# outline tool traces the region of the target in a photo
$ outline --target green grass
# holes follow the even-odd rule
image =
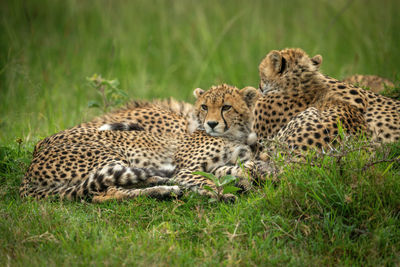
[[[17,195],[19,180],[28,163],[30,147],[14,145],[1,149],[0,167],[1,177],[0,228],[1,243],[0,248],[0,265],[11,263],[17,265],[77,265],[102,264],[107,265],[134,264],[146,266],[151,265],[255,265],[275,264],[308,265],[391,265],[400,263],[400,200],[399,163],[392,164],[387,162],[364,169],[365,163],[400,156],[400,143],[386,147],[375,156],[364,150],[350,153],[340,161],[335,158],[326,157],[311,164],[288,167],[275,183],[271,181],[240,198],[235,204],[217,203],[210,204],[207,199],[191,194],[185,196],[180,200],[163,201],[141,198],[120,203],[114,202],[99,205],[77,202],[21,201]]]
[[[87,108],[87,103],[97,96],[85,79],[97,73],[108,79],[117,78],[131,98],[173,97],[192,102],[192,90],[197,87],[207,88],[214,84],[224,82],[241,87],[258,84],[258,64],[269,50],[300,46],[310,54],[323,54],[322,70],[327,74],[339,78],[356,73],[380,75],[398,81],[400,30],[400,1],[375,1],[210,1],[15,1],[0,2],[0,265],[115,265],[119,264],[154,265],[266,265],[400,265],[400,165],[387,163],[377,164],[363,171],[362,167],[368,160],[368,152],[354,152],[338,164],[335,160],[325,159],[318,168],[308,165],[288,168],[278,183],[270,182],[232,204],[217,203],[209,204],[207,200],[191,194],[179,200],[163,201],[141,198],[125,202],[96,205],[70,202],[21,201],[18,196],[18,186],[30,161],[33,146],[39,139],[93,117],[98,111]],[[391,158],[400,155],[399,145],[393,145]],[[22,144],[15,143],[21,137]]]

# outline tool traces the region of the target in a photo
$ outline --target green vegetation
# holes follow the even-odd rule
[[[223,195],[226,194],[231,194],[240,191],[240,188],[233,185],[237,181],[237,177],[230,175],[223,176],[221,177],[217,177],[210,173],[200,172],[202,171],[193,172],[193,174],[195,174],[203,176],[210,180],[214,183],[216,188],[214,189],[209,186],[204,186],[204,190],[205,189],[212,193],[215,197],[216,198],[211,198],[210,197],[209,202],[219,201],[223,201]]]
[[[143,266],[154,265],[318,265],[400,265],[400,164],[391,160],[400,156],[400,144],[383,146],[375,156],[364,148],[352,149],[345,148],[338,154],[318,160],[310,159],[309,164],[287,165],[283,173],[232,204],[209,201],[191,193],[178,200],[164,201],[142,198],[120,203],[93,204],[76,202],[21,201],[18,195],[18,186],[29,163],[34,145],[39,139],[100,114],[101,110],[88,108],[88,101],[97,99],[97,93],[86,79],[97,72],[107,79],[117,78],[121,84],[117,87],[133,98],[162,98],[170,96],[192,102],[192,90],[197,87],[207,88],[214,84],[224,82],[241,87],[258,84],[258,64],[269,50],[287,47],[301,47],[310,54],[322,54],[324,59],[322,69],[326,74],[339,78],[356,73],[380,75],[396,81],[400,59],[400,16],[400,2],[395,0],[373,1],[299,1],[183,1],[75,1],[25,1],[0,1],[0,147],[0,265],[101,265],[134,264]]]
[[[115,79],[113,80],[108,80],[101,77],[101,75],[94,74],[93,76],[87,79],[89,83],[92,88],[96,89],[99,95],[100,101],[96,100],[91,100],[87,103],[89,108],[99,108],[105,113],[110,111],[110,109],[118,107],[120,105],[122,105],[129,100],[127,94],[122,90],[118,88],[119,84],[119,81]]]

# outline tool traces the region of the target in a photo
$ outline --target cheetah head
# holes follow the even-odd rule
[[[238,140],[246,142],[248,144],[252,144],[256,142],[256,136],[254,132],[252,132],[253,116],[253,109],[256,101],[260,95],[256,89],[252,87],[246,87],[240,90],[238,88],[224,84],[220,85],[214,86],[208,91],[198,88],[194,90],[194,95],[197,99],[195,105],[195,113],[200,125],[200,129],[204,129],[209,135],[225,137],[234,140]]]
[[[286,90],[288,91],[292,89],[296,90],[301,84],[310,82],[312,77],[317,73],[322,62],[322,55],[317,55],[311,58],[301,49],[297,48],[279,50],[273,50],[267,54],[267,55],[261,62],[259,66],[260,82],[260,91],[264,94],[269,91],[274,90]]]

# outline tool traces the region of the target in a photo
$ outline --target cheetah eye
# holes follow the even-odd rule
[[[224,105],[222,108],[222,111],[226,111],[230,110],[232,106],[228,105]]]
[[[207,111],[208,109],[207,105],[201,105],[202,110]]]

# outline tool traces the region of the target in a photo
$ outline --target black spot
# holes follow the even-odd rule
[[[355,101],[357,103],[363,103],[363,100],[360,98],[356,98]]]
[[[358,93],[356,90],[352,89],[351,91],[350,89],[350,94],[355,95],[359,94]]]
[[[207,169],[207,164],[208,166],[207,162],[203,162],[202,164],[201,162],[201,167],[203,171],[206,171]]]

